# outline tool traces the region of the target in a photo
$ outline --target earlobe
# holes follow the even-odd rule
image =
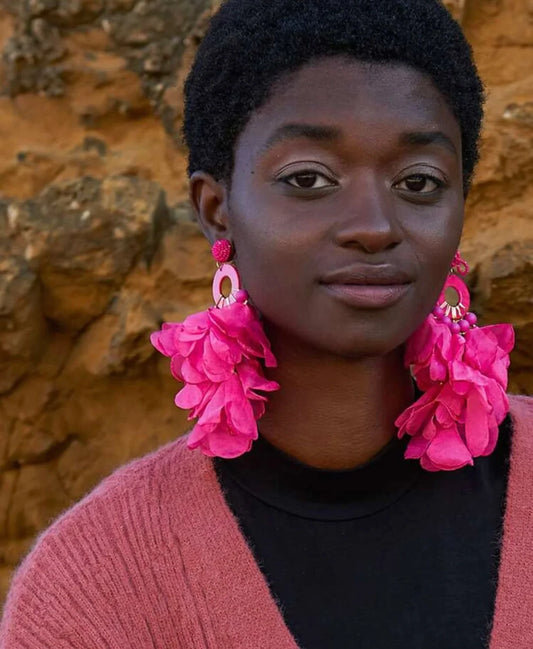
[[[189,196],[193,210],[205,235],[211,243],[220,238],[231,238],[229,230],[229,223],[227,207],[227,189],[224,183],[216,180],[209,173],[198,171],[191,174]]]

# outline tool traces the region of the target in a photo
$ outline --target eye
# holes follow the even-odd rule
[[[443,181],[433,176],[425,174],[414,174],[402,180],[395,185],[400,190],[421,194],[430,194],[443,187],[444,185]]]
[[[335,186],[335,183],[320,173],[313,171],[301,171],[303,172],[294,173],[281,179],[282,181],[291,186],[300,189],[322,189]]]

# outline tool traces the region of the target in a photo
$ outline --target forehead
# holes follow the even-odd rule
[[[357,134],[362,144],[366,138],[370,143],[379,135],[385,138],[413,131],[442,131],[456,143],[459,150],[461,141],[460,128],[445,98],[436,87],[429,76],[404,64],[380,63],[368,63],[343,57],[330,57],[309,63],[296,71],[286,75],[274,85],[268,99],[262,107],[253,114],[238,140],[237,147],[254,148],[263,144],[280,125],[291,123],[318,124],[333,126],[347,135]]]

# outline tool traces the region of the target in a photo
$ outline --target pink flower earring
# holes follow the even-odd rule
[[[509,355],[514,346],[514,332],[511,325],[505,324],[477,327],[477,316],[469,312],[470,298],[467,287],[460,277],[468,272],[468,266],[457,252],[452,265],[452,269],[439,298],[437,306],[407,343],[405,362],[411,371],[423,395],[396,419],[400,438],[407,434],[411,436],[405,455],[406,459],[419,459],[422,467],[428,471],[454,470],[474,463],[474,458],[491,454],[497,444],[499,426],[510,409],[506,392]]]
[[[451,332],[455,334],[464,333],[477,324],[477,316],[473,313],[469,312],[470,302],[470,296],[467,286],[459,276],[465,276],[469,271],[469,266],[461,257],[460,253],[457,251],[452,264],[452,269],[447,279],[438,301],[437,305],[432,312],[436,319],[449,327]]]
[[[204,455],[234,458],[250,450],[252,443],[258,437],[257,420],[265,413],[266,393],[279,389],[277,382],[265,380],[262,366],[275,367],[276,361],[262,327],[256,309],[249,303],[247,291],[242,290],[238,270],[231,264],[232,248],[230,241],[223,239],[213,244],[212,253],[218,265],[213,281],[213,297],[215,306],[186,318],[183,323],[164,323],[161,330],[151,335],[151,342],[158,351],[171,359],[171,374],[185,385],[176,396],[175,402],[178,407],[190,410],[189,419],[198,419],[189,435],[187,443],[190,449],[200,448]],[[223,284],[228,279],[231,285],[229,292],[223,293]]]

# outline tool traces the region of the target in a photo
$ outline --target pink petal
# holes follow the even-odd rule
[[[229,379],[232,375],[234,370],[234,366],[230,359],[223,361],[215,351],[214,352],[210,337],[205,337],[201,357],[201,361],[200,361],[202,369],[205,373],[206,378],[214,382],[220,382]]]
[[[196,408],[197,405],[202,402],[203,392],[197,385],[188,384],[175,396],[175,403],[179,408],[188,409]]]
[[[225,395],[225,407],[228,424],[233,432],[237,433],[250,437],[255,437],[257,434],[257,427],[252,407],[249,401],[245,396],[240,382],[236,376],[235,379],[227,381],[224,385]]]
[[[427,423],[423,430],[423,436],[425,440],[431,441],[435,436],[438,432],[439,428],[436,423],[434,417],[427,422]]]
[[[430,372],[430,377],[433,382],[442,382],[446,380],[448,371],[446,365],[439,359],[434,355],[431,360],[429,368]]]
[[[172,357],[171,366],[171,370],[174,376],[179,376],[177,373],[178,367],[183,381],[191,383],[200,383],[206,381],[206,376],[202,369],[201,365],[191,361],[191,357],[184,358],[179,356]]]
[[[456,429],[440,430],[428,447],[426,453],[428,460],[440,470],[453,470],[461,468],[467,464],[473,465],[473,458]]]
[[[208,451],[206,454],[229,459],[237,457],[249,451],[253,442],[253,438],[248,438],[241,435],[235,435],[228,431],[220,430],[222,431],[216,431],[208,435]]]
[[[187,438],[187,445],[189,449],[193,450],[200,447],[205,444],[205,439],[207,435],[209,430],[208,428],[197,423],[189,434]]]
[[[423,469],[430,472],[436,472],[441,470],[440,467],[439,467],[434,464],[429,460],[427,455],[423,455],[420,460],[420,464]]]
[[[227,364],[236,365],[242,360],[242,351],[239,345],[237,344],[215,328],[211,328],[209,340],[213,351],[219,358],[219,359]]]
[[[415,333],[410,337],[406,348],[405,357],[405,362],[407,366],[415,364],[423,365],[429,357],[436,344],[437,333],[434,324],[434,318],[430,315],[423,323]]]
[[[254,401],[256,400],[250,402],[253,410],[254,416],[256,420],[260,419],[265,413],[266,409],[265,402],[265,400],[259,401]]]
[[[177,338],[182,329],[181,323],[165,323],[160,331],[152,333],[150,337],[151,344],[161,353],[166,356],[172,356],[176,350],[176,344]]]
[[[427,420],[431,417],[436,406],[435,401],[439,392],[439,386],[435,386],[425,393],[402,413],[395,421],[395,425],[401,429],[405,429],[399,436],[401,437],[406,432],[412,435],[420,434],[422,429],[426,424]]]
[[[489,417],[489,419],[492,419],[489,424],[489,438],[486,449],[482,455],[486,456],[492,454],[496,447],[499,436],[499,427],[495,420]]]
[[[184,331],[183,335],[185,340],[194,340],[205,335],[210,326],[209,311],[202,311],[190,315],[184,320],[183,325]]]
[[[210,311],[210,316],[213,321],[226,336],[233,338],[247,356],[251,357],[264,358],[266,366],[275,366],[276,361],[270,349],[270,345],[268,340],[259,321],[257,313],[251,306],[236,303],[223,309],[214,309]]]
[[[489,404],[481,396],[478,390],[472,390],[467,400],[466,405],[465,436],[467,446],[472,456],[477,457],[484,454],[489,443],[488,413],[490,410]]]
[[[245,393],[248,398],[252,398],[256,396],[254,393],[256,391],[269,392],[278,390],[280,387],[277,382],[267,380],[262,374],[262,369],[258,362],[248,361],[240,364],[237,368],[237,372],[243,386]]]
[[[225,393],[224,384],[215,384],[216,388],[210,400],[206,402],[205,407],[199,419],[199,423],[203,425],[211,424],[209,425],[219,424],[224,416],[223,413],[225,406]]]
[[[407,459],[418,459],[422,457],[425,453],[428,447],[431,442],[423,437],[421,436],[414,436],[410,441],[406,449],[404,456]]]

